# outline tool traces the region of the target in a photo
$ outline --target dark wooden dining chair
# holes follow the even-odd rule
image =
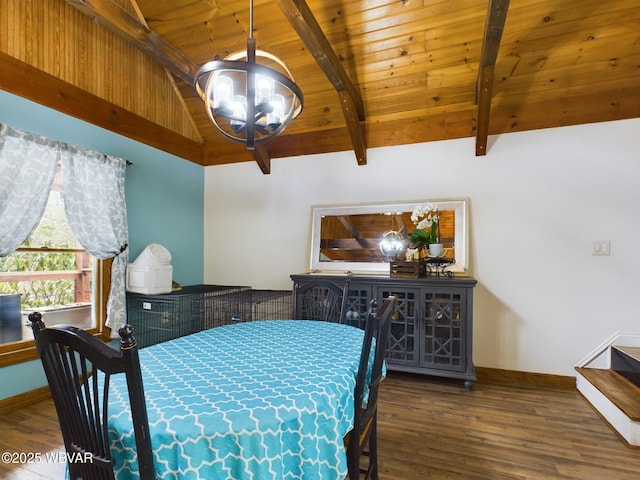
[[[155,474],[143,385],[136,342],[129,324],[122,327],[119,332],[121,338],[119,351],[115,350],[84,330],[65,325],[46,327],[39,312],[29,314],[36,344],[46,375],[56,409],[67,454],[69,474],[72,480],[114,480],[113,461],[110,452],[108,434],[108,403],[109,383],[111,375],[124,374],[127,382],[136,444],[140,480],[155,480]]]
[[[300,283],[295,283],[293,291],[293,318],[297,319],[312,320],[318,320],[344,324],[349,283],[348,279],[343,287],[327,279],[317,279]]]
[[[366,325],[354,395],[355,405],[354,426],[345,439],[345,444],[347,452],[348,472],[348,480],[359,480],[362,473],[365,479],[378,480],[377,437],[377,413],[378,387],[383,378],[383,366],[391,324],[392,316],[395,311],[396,298],[390,295],[384,301],[380,309],[376,311],[375,302],[371,309]],[[374,355],[370,379],[366,376],[372,350]],[[363,456],[368,456],[368,462],[365,467],[361,462]]]

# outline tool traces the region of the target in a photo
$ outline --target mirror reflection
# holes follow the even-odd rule
[[[425,200],[420,202],[379,204],[373,205],[347,205],[317,206],[313,207],[313,221],[311,255],[311,269],[319,271],[333,270],[347,272],[375,272],[388,273],[389,267],[388,262],[394,259],[394,246],[401,242],[397,258],[404,259],[407,248],[415,247],[410,238],[416,239],[414,232],[420,221],[422,229],[430,233],[433,226],[433,238],[443,245],[443,255],[455,259],[455,265],[449,268],[453,271],[464,272],[467,267],[467,255],[466,200]],[[424,222],[428,216],[425,212],[430,207],[434,210],[430,213],[439,221],[433,224]],[[430,237],[422,233],[426,240]]]

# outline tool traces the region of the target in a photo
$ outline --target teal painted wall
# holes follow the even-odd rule
[[[160,243],[172,253],[173,279],[184,286],[203,283],[203,255],[204,167],[161,151],[0,90],[0,123],[5,123],[20,129],[127,159],[133,163],[127,170],[125,190],[129,228],[129,260],[133,261],[148,243]],[[46,385],[46,381],[39,360],[0,368],[0,400]]]

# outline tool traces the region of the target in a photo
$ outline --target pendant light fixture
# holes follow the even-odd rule
[[[253,150],[256,144],[266,141],[279,135],[291,121],[301,113],[303,106],[303,95],[285,64],[276,56],[256,49],[256,43],[253,37],[253,0],[250,0],[250,13],[249,34],[246,51],[235,52],[221,60],[210,61],[202,66],[195,76],[194,85],[195,90],[205,103],[209,117],[220,132],[229,139],[246,145],[247,149]]]

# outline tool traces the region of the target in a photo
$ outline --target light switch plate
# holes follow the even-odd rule
[[[593,248],[592,255],[610,255],[610,240],[593,240]]]

